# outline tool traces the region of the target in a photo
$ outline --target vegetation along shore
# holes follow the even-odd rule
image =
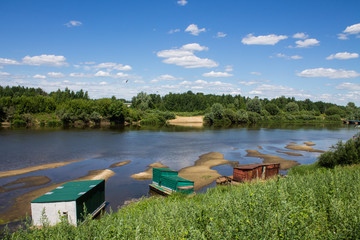
[[[116,212],[107,213],[98,220],[90,220],[76,228],[64,221],[53,227],[45,226],[41,229],[26,227],[13,233],[3,232],[3,239],[152,239],[300,239],[358,239],[360,232],[359,224],[360,214],[360,143],[358,135],[344,143],[340,142],[331,150],[321,155],[315,164],[298,166],[291,168],[286,178],[279,177],[265,182],[261,181],[254,181],[234,186],[227,186],[210,189],[206,193],[197,195],[191,198],[178,194],[165,198],[154,197],[130,204]]]
[[[185,123],[190,126],[201,126],[203,121],[209,125],[218,125],[225,126],[237,124],[244,124],[262,122],[340,122],[346,120],[360,119],[360,109],[353,102],[349,102],[345,107],[331,103],[326,103],[321,101],[313,102],[308,99],[304,100],[282,97],[271,99],[250,98],[239,95],[219,95],[188,92],[184,93],[170,93],[163,96],[141,92],[135,96],[131,100],[111,98],[90,99],[87,92],[82,90],[75,92],[68,89],[48,93],[39,88],[33,88],[0,86],[0,120],[3,126],[90,126],[117,124],[164,125],[170,120],[172,124]],[[190,121],[180,119],[184,116],[190,116],[194,118]]]

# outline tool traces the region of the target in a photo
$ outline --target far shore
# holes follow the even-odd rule
[[[198,116],[186,117],[176,116],[176,119],[168,120],[168,123],[171,125],[185,126],[192,127],[203,127],[203,117],[205,116]]]
[[[52,163],[40,165],[24,168],[0,172],[0,178],[10,177],[13,176],[20,175],[36,171],[48,169],[61,167],[72,163],[82,161],[86,159],[78,159],[76,160],[75,160],[63,162]]]

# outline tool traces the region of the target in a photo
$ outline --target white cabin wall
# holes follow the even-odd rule
[[[43,209],[45,208],[45,215],[47,218],[50,225],[54,225],[60,222],[59,213],[59,211],[61,216],[64,216],[63,212],[67,212],[69,224],[70,223],[74,225],[78,224],[77,223],[76,208],[76,202],[74,201],[71,201],[67,202],[61,202],[39,203],[31,203],[31,209],[33,224],[36,226],[41,226],[42,224],[41,220],[42,216]]]

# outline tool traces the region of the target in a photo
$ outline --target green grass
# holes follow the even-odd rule
[[[104,215],[100,220],[91,220],[77,228],[70,226],[64,222],[54,227],[45,227],[41,229],[30,229],[20,230],[10,235],[4,235],[5,239],[360,239],[360,165],[347,167],[336,167],[332,169],[305,167],[313,169],[306,172],[294,171],[289,173],[288,177],[275,179],[264,182],[254,182],[242,184],[237,186],[211,188],[206,194],[199,194],[191,198],[180,195],[164,198],[151,198],[132,204],[113,213]]]

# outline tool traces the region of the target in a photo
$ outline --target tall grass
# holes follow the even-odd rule
[[[205,194],[199,194],[191,198],[180,195],[164,198],[151,198],[132,204],[113,213],[107,214],[99,220],[92,220],[76,228],[63,222],[53,227],[37,228],[20,230],[12,234],[4,235],[5,239],[360,239],[360,166],[354,167],[335,167],[334,169],[316,168],[308,174],[304,174],[293,172],[286,178],[279,178],[263,182],[254,182],[242,184],[238,186],[218,187],[210,190]]]

